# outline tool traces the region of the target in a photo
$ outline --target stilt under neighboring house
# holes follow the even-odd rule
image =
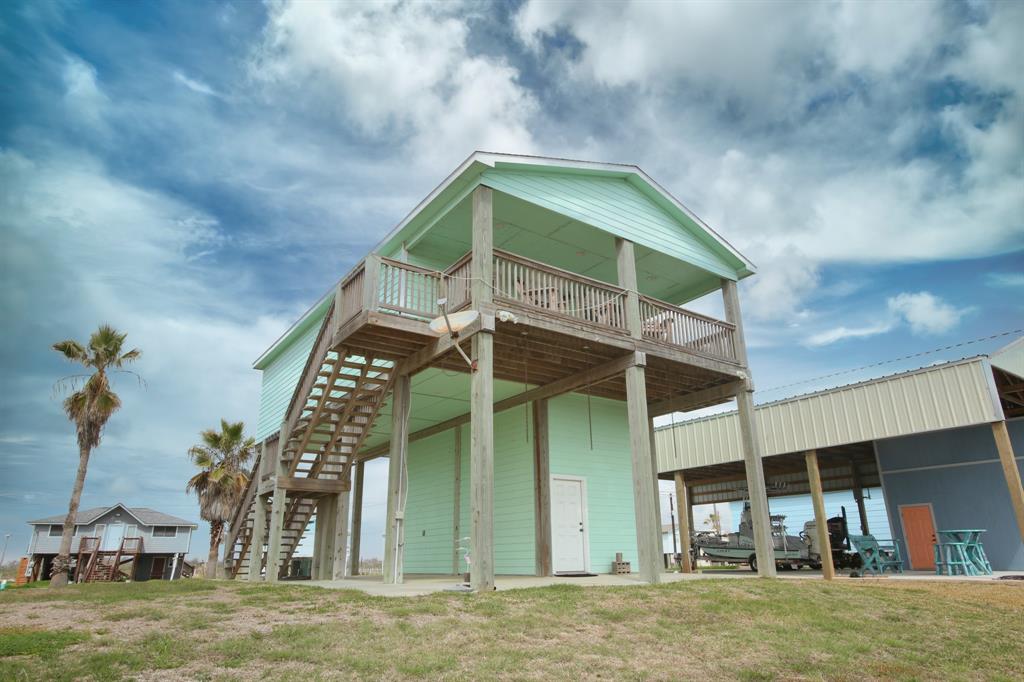
[[[751,391],[735,281],[754,272],[750,263],[636,167],[476,152],[255,363],[264,373],[258,436],[263,444],[248,487],[229,527],[226,560],[233,578],[279,580],[315,516],[312,573],[316,579],[338,579],[359,572],[364,463],[388,455],[383,581],[398,584],[409,574],[469,574],[473,590],[491,590],[500,574],[577,574],[611,572],[618,554],[644,581],[659,582],[662,568],[656,471],[651,419],[684,404],[712,405]],[[686,311],[678,305],[718,289],[726,296],[726,321]],[[754,494],[765,494],[752,415],[748,409],[744,435]],[[757,529],[768,528],[766,503],[753,510]]]

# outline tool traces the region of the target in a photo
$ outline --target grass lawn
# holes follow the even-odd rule
[[[59,591],[18,589],[0,592],[0,680],[145,679],[201,680],[403,678],[492,679],[819,679],[1024,680],[1024,584],[878,580],[849,581],[707,579],[653,587],[584,588],[570,585],[473,595],[448,593],[406,598],[386,598],[294,585],[254,585],[194,579],[190,581],[79,585]]]

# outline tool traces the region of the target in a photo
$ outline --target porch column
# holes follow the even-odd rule
[[[348,543],[349,537],[350,486],[341,492],[333,496],[332,552],[327,565],[331,570],[326,574],[333,580],[340,580],[346,577]]]
[[[625,370],[628,420],[630,433],[637,548],[640,576],[652,584],[659,582],[662,570],[659,502],[658,485],[652,444],[651,425],[647,407],[645,369],[642,362]],[[631,336],[636,339],[642,338],[642,321],[640,313],[634,247],[633,243],[617,237],[616,246],[618,285],[625,290],[625,305],[627,328]]]
[[[327,504],[326,499],[326,495],[317,501],[315,528],[314,538],[313,557],[311,568],[311,580],[319,580],[321,575],[320,566],[322,562],[323,550],[323,541],[325,522],[325,513]]]
[[[493,485],[494,454],[493,433],[493,367],[494,353],[492,332],[482,331],[472,336],[472,357],[475,367],[471,375],[470,431],[471,435],[470,452],[471,586],[474,591],[489,591],[494,588]],[[472,196],[472,307],[483,314],[493,300],[493,192],[489,187],[480,186],[475,189]]]
[[[284,451],[290,436],[287,421],[283,421],[280,430],[277,451],[274,463],[275,478],[271,501],[268,538],[268,547],[266,561],[266,582],[277,582],[280,565],[280,559],[284,518],[286,511],[286,491],[277,485],[277,478],[288,474],[284,471],[283,458]]]
[[[820,475],[819,464],[816,451],[812,450],[805,453],[805,457],[810,491],[813,505],[816,526],[817,542],[820,549],[821,567],[822,573],[825,580],[832,580],[835,576],[835,571],[833,563],[823,495],[823,490]]]
[[[678,510],[678,523],[680,539],[680,552],[682,556],[681,569],[682,573],[692,573],[694,569],[692,558],[691,536],[692,530],[691,508],[689,491],[686,485],[683,471],[674,471],[674,477]]]
[[[267,540],[267,522],[268,506],[266,498],[257,492],[254,497],[254,515],[252,531],[249,546],[249,564],[247,581],[257,581],[261,579],[261,570],[263,555],[263,547]]]
[[[318,517],[317,522],[320,535],[320,551],[314,555],[314,563],[320,580],[331,580],[333,576],[333,560],[335,549],[335,538],[336,518],[337,496],[333,494],[326,494],[319,499],[318,506]]]
[[[1022,540],[1024,540],[1024,489],[1005,421],[992,422],[992,428],[1001,464],[1003,469],[1016,519]]]
[[[539,577],[552,575],[551,540],[550,476],[549,453],[548,401],[544,399],[533,402],[535,497],[535,539],[536,573]]]
[[[350,576],[356,576],[360,574],[359,570],[363,496],[364,462],[360,461],[355,464],[354,484],[352,498],[352,517],[350,559]]]
[[[726,321],[735,325],[734,344],[736,359],[747,371],[746,385],[737,392],[736,397],[741,433],[741,444],[743,450],[748,491],[750,500],[755,549],[759,574],[763,577],[775,577],[774,550],[762,463],[763,448],[757,427],[753,399],[753,382],[750,376],[736,281],[722,279],[722,290]]]
[[[383,576],[384,583],[403,583],[404,563],[404,515],[407,492],[407,462],[411,389],[411,377],[407,375],[400,375],[395,379],[392,400],[392,429],[390,445],[387,510]]]

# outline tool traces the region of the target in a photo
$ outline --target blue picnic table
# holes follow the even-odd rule
[[[985,554],[981,540],[984,529],[961,529],[959,530],[937,530],[934,546],[936,574],[977,576],[978,575],[992,575],[992,568]]]

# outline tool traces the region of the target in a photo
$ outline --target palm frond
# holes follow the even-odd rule
[[[84,347],[74,340],[65,340],[52,345],[53,350],[62,353],[69,361],[78,362],[84,364],[88,361],[88,355]]]

